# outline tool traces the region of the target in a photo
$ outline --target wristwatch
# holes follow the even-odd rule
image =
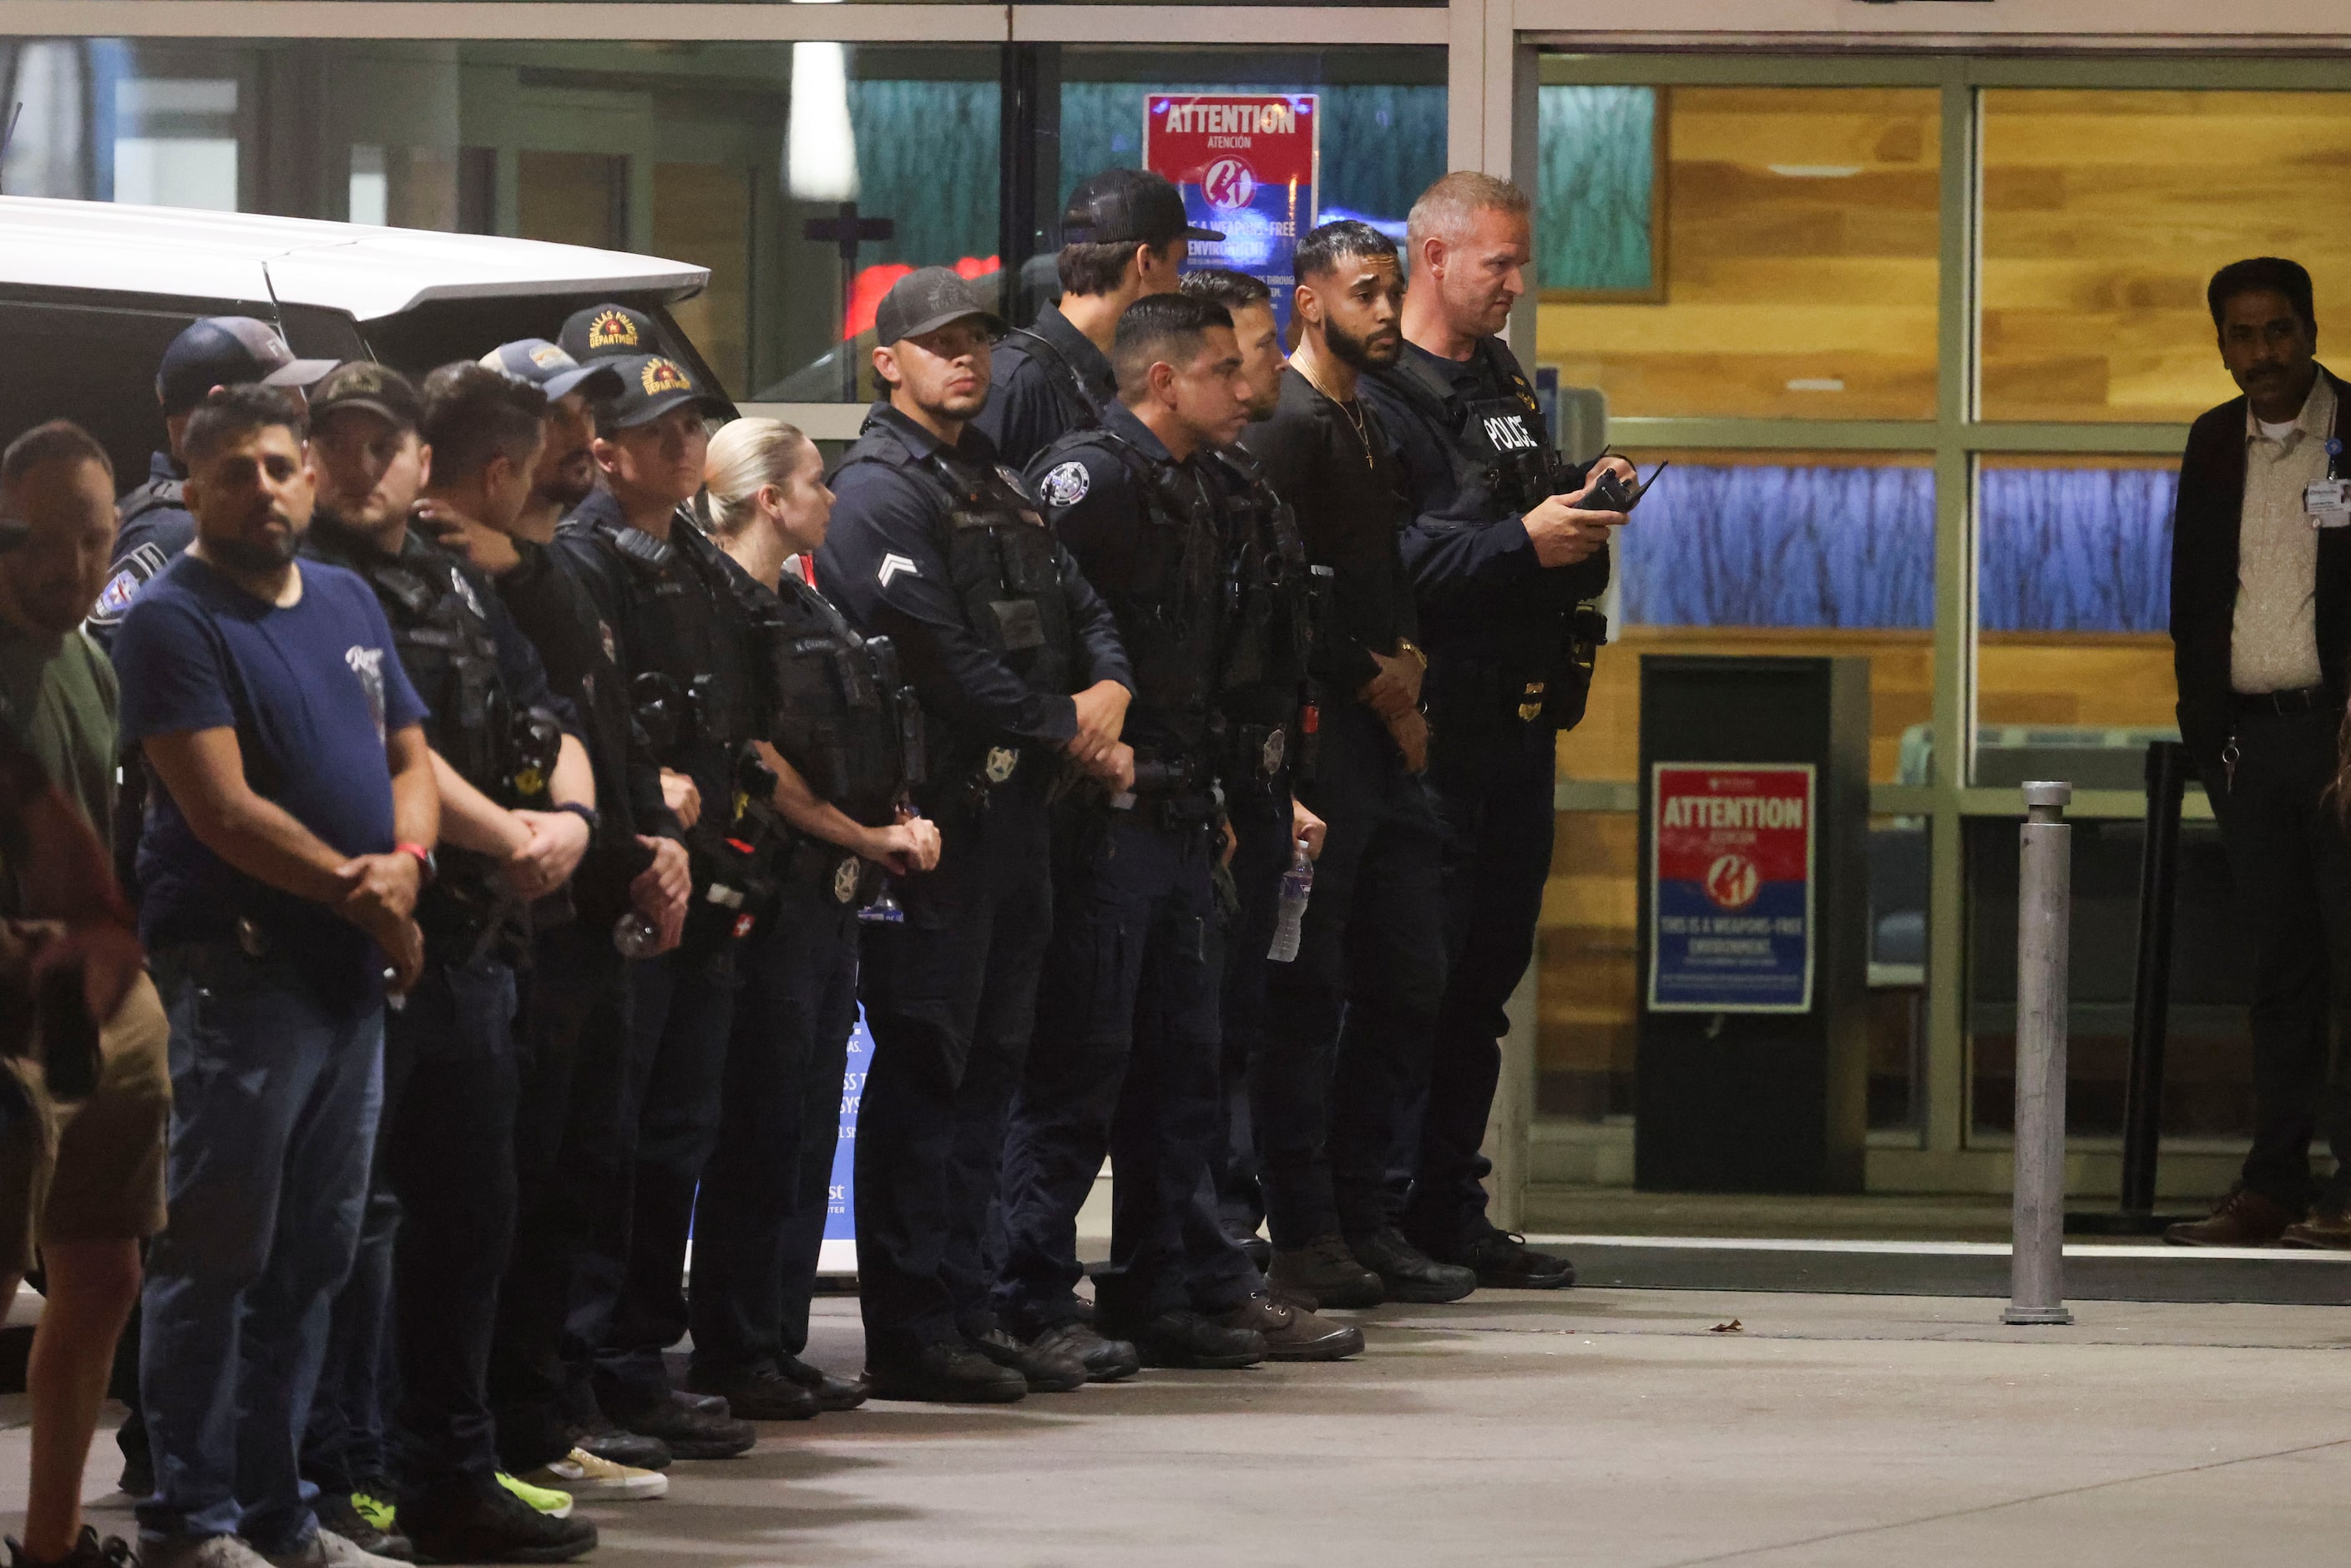
[[[421,883],[430,885],[437,879],[438,872],[437,860],[433,850],[413,842],[401,842],[394,845],[394,852],[408,854],[416,860],[420,868]]]

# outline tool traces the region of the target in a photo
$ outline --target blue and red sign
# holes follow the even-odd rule
[[[1812,765],[1655,764],[1652,777],[1651,956],[1647,1006],[1656,1011],[1806,1012],[1813,1006],[1815,770]]]
[[[1179,188],[1191,223],[1226,235],[1222,242],[1196,240],[1190,243],[1187,269],[1219,266],[1259,277],[1272,292],[1277,322],[1287,329],[1294,279],[1292,260],[1298,238],[1316,224],[1319,162],[1319,108],[1316,94],[1152,94],[1146,97],[1143,164]]]
[[[853,1176],[858,1113],[874,1046],[861,1006],[847,1048],[847,1060],[841,1093],[838,1138],[831,1178],[828,1214],[818,1271],[826,1275],[847,1275],[856,1273]]]

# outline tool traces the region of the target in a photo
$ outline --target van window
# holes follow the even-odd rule
[[[225,302],[173,301],[145,308],[0,298],[0,342],[6,342],[14,372],[0,379],[0,444],[45,421],[66,417],[83,426],[106,448],[115,465],[118,493],[134,487],[147,478],[151,453],[162,448],[166,436],[153,391],[155,369],[171,340],[198,316],[233,312],[241,308]]]

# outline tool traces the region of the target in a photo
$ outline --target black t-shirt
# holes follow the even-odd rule
[[[1393,655],[1400,640],[1417,640],[1418,629],[1414,598],[1399,550],[1399,533],[1411,517],[1393,451],[1376,413],[1360,401],[1342,408],[1293,368],[1284,371],[1276,413],[1245,430],[1239,443],[1262,465],[1270,483],[1293,507],[1310,561],[1333,569],[1329,601],[1315,654],[1315,671],[1337,695],[1353,695],[1379,673],[1370,653]]]

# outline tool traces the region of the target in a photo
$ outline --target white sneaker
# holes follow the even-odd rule
[[[142,1540],[136,1544],[140,1562],[153,1568],[268,1568],[268,1561],[246,1542],[234,1535],[217,1535],[203,1538],[175,1537],[161,1542]]]
[[[563,1458],[518,1478],[532,1486],[569,1492],[579,1499],[614,1501],[652,1500],[664,1496],[668,1489],[668,1477],[659,1472],[621,1465],[576,1448]]]
[[[323,1527],[318,1529],[308,1545],[298,1552],[262,1558],[274,1568],[406,1568],[396,1560],[365,1552],[349,1539]],[[231,1568],[246,1568],[243,1563],[235,1563]],[[211,1563],[201,1568],[215,1568]]]

